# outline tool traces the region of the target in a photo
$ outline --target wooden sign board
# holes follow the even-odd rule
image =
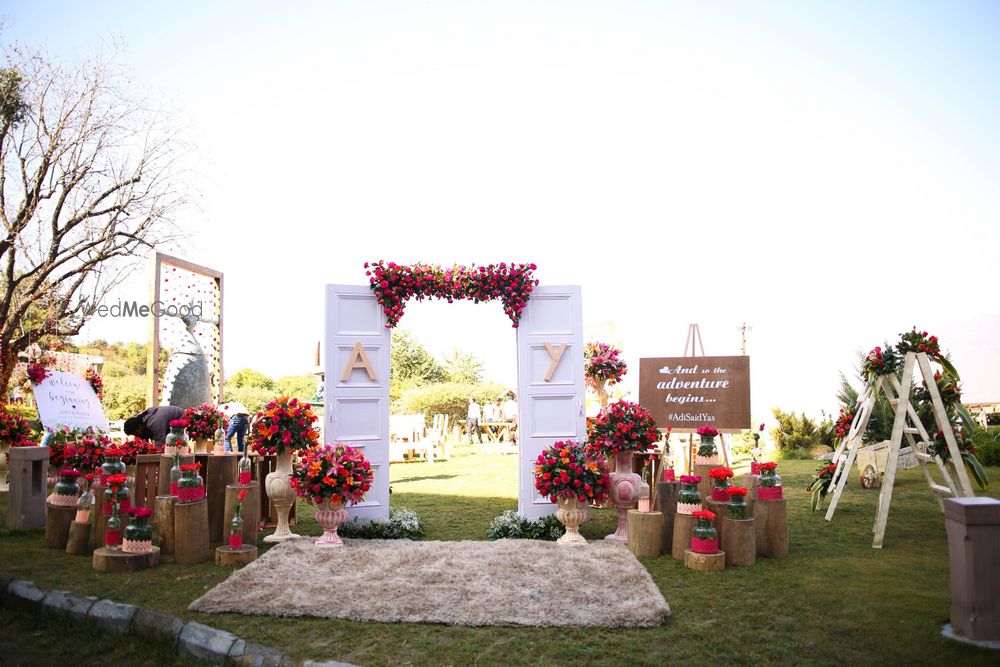
[[[46,429],[57,430],[64,426],[80,429],[92,428],[106,434],[109,430],[109,424],[103,411],[101,403],[87,379],[74,374],[56,371],[39,384],[33,386],[36,405],[40,421]]]
[[[704,356],[692,357],[640,358],[639,401],[651,413],[659,428],[672,427],[675,432],[693,431],[701,426],[710,425],[721,431],[737,431],[750,428],[750,381],[748,356]]]

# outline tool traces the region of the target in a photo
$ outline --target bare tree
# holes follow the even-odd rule
[[[6,235],[0,239],[0,395],[5,397],[18,354],[35,341],[78,334],[90,314],[87,307],[97,303],[130,273],[149,250],[176,237],[173,217],[186,200],[180,185],[178,159],[180,145],[165,116],[131,95],[126,74],[114,65],[112,56],[63,67],[20,47],[12,47],[0,72],[0,214]]]

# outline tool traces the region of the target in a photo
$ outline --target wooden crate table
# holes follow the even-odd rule
[[[663,520],[661,512],[641,512],[637,510],[629,509],[627,515],[628,534],[627,545],[629,550],[636,556],[660,556],[663,539],[662,535],[663,527]]]
[[[215,565],[234,566],[239,567],[248,564],[257,558],[258,550],[257,546],[244,544],[239,549],[233,549],[228,546],[220,546],[215,549]]]
[[[721,546],[726,555],[726,566],[753,566],[756,562],[756,536],[755,521],[752,517],[747,519],[734,519],[727,517],[722,522],[725,526],[721,540]]]
[[[208,504],[206,498],[192,503],[174,503],[174,558],[177,563],[184,564],[193,564],[203,562],[211,558],[208,519]]]
[[[223,528],[223,541],[227,542],[230,531],[230,525],[240,491],[247,489],[247,494],[242,504],[240,516],[243,520],[243,544],[257,545],[260,505],[259,500],[260,484],[253,480],[249,485],[229,484],[226,489],[225,508],[226,521]]]
[[[673,532],[677,503],[677,495],[679,491],[679,482],[660,482],[657,486],[657,501],[663,520],[663,524],[661,553],[666,554],[672,553]]]
[[[67,554],[76,555],[84,555],[90,553],[90,544],[91,526],[90,522],[81,522],[73,521],[71,524],[65,550]]]
[[[687,568],[705,572],[722,571],[725,569],[726,561],[726,554],[722,551],[712,554],[697,553],[687,548],[684,552],[684,563]]]
[[[154,546],[151,552],[142,554],[127,553],[120,550],[112,550],[106,547],[102,547],[95,550],[92,557],[92,566],[95,571],[111,573],[133,572],[158,566],[160,557],[160,549]]]
[[[69,535],[70,529],[76,514],[76,506],[66,506],[54,505],[47,502],[46,507],[45,540],[45,544],[47,548],[65,549]]]
[[[756,500],[754,506],[755,513],[756,551],[759,556],[778,558],[788,556],[788,522],[787,499],[774,500]]]
[[[689,549],[692,533],[697,521],[692,515],[677,513],[675,516],[672,540],[672,547],[671,554],[674,559],[682,561],[685,559],[685,551]]]
[[[134,500],[134,506],[143,507],[154,509],[155,499],[158,494],[161,455],[157,454],[138,455],[135,467],[134,485],[132,489]],[[169,467],[167,473],[169,477]]]

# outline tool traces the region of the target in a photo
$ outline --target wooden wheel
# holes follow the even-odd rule
[[[874,467],[870,464],[865,467],[860,476],[860,485],[865,489],[872,489],[877,485],[878,475]]]

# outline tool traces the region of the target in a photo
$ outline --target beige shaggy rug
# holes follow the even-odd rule
[[[298,538],[277,545],[255,561],[236,572],[190,605],[189,610],[208,613],[231,612],[278,616],[310,616],[364,621],[437,623],[468,626],[565,626],[648,627],[660,625],[670,609],[648,572],[624,546],[601,541],[573,547],[532,540],[467,541],[346,540],[343,548],[315,548],[312,538]]]

